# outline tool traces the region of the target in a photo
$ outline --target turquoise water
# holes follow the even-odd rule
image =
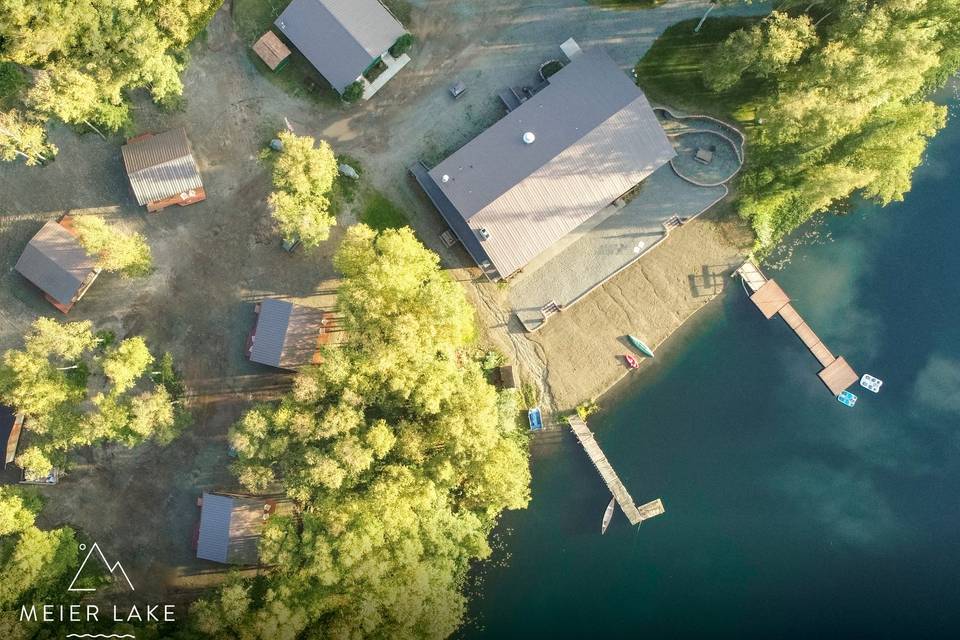
[[[642,637],[659,638],[960,637],[960,178],[960,123],[953,121],[933,142],[906,201],[883,209],[862,203],[850,214],[807,226],[787,245],[793,256],[781,269],[766,268],[793,298],[795,306],[834,353],[845,355],[856,370],[885,380],[879,396],[853,386],[860,399],[853,410],[840,405],[817,379],[818,364],[779,318],[766,322],[738,287],[703,313],[659,354],[656,365],[603,400],[605,410],[590,421],[597,438],[638,503],[662,496],[668,512],[635,530],[619,511],[605,537],[598,534],[609,495],[581,449],[568,433],[542,434],[533,444],[533,500],[528,511],[507,514],[497,534],[494,561],[481,569],[465,637]],[[943,101],[960,110],[955,94],[944,92]]]

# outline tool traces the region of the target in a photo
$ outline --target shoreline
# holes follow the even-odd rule
[[[626,335],[634,333],[658,349],[705,307],[725,291],[733,270],[749,252],[753,237],[747,224],[732,211],[729,196],[709,211],[670,234],[657,247],[597,288],[579,304],[558,314],[540,331],[525,337],[538,348],[544,362],[544,395],[555,414],[571,412],[581,402],[600,399],[633,372],[624,365],[622,354],[634,352],[626,343]],[[636,373],[646,372],[651,363],[645,359]]]

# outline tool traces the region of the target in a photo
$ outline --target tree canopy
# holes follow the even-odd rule
[[[78,548],[73,530],[65,527],[50,531],[42,531],[35,526],[35,517],[41,506],[41,500],[34,494],[7,487],[0,487],[0,556],[4,560],[0,570],[0,607],[9,607],[28,594],[47,591],[67,578],[78,563]]]
[[[70,124],[85,123],[116,130],[129,120],[128,92],[137,89],[147,89],[155,101],[163,102],[182,94],[180,74],[185,64],[185,48],[210,19],[223,0],[156,0],[149,2],[133,2],[126,0],[0,0],[0,63],[9,62],[29,70],[33,81],[23,88],[17,105],[8,108],[0,119],[31,126],[27,129],[0,127],[0,157],[7,160],[20,153],[35,161],[41,155],[54,153],[56,148],[37,141],[39,124],[53,116]]]
[[[298,374],[292,392],[277,405],[256,406],[232,428],[230,440],[238,455],[234,468],[241,482],[252,492],[280,486],[299,508],[297,517],[272,517],[261,542],[261,561],[275,565],[262,598],[253,598],[250,583],[234,582],[194,609],[199,628],[247,638],[292,638],[306,631],[313,637],[448,637],[461,623],[466,605],[462,587],[470,561],[490,555],[487,537],[503,509],[523,508],[529,500],[529,474],[525,435],[517,426],[515,402],[502,402],[473,356],[474,316],[461,287],[439,269],[438,258],[416,240],[409,228],[378,233],[360,224],[350,228],[334,262],[343,275],[338,301],[345,341],[324,351],[324,363]]]
[[[331,210],[330,193],[338,173],[338,164],[332,149],[326,141],[322,141],[317,145],[311,136],[298,136],[285,130],[277,135],[282,143],[282,150],[273,165],[272,177],[274,189],[269,198],[273,216],[284,239],[290,241],[300,240],[305,247],[313,248],[329,238],[330,228],[337,223]]]
[[[825,211],[855,192],[882,204],[901,200],[910,187],[913,170],[921,163],[927,140],[946,124],[946,110],[921,97],[960,67],[960,4],[950,0],[884,0],[865,4],[848,0],[827,0],[807,5],[791,5],[787,12],[776,12],[752,26],[730,34],[703,69],[707,86],[718,92],[741,96],[742,106],[756,114],[756,124],[749,129],[750,161],[742,179],[739,203],[741,213],[752,221],[760,246],[769,246],[816,212]]]
[[[77,233],[80,242],[87,252],[97,257],[98,266],[107,271],[117,271],[128,277],[148,275],[152,269],[152,254],[144,236],[138,233],[125,233],[106,223],[102,217],[91,215],[73,217],[73,227]]]
[[[54,464],[62,464],[68,451],[76,447],[110,441],[132,446],[147,439],[169,442],[183,423],[168,387],[151,379],[150,366],[154,360],[142,337],[130,337],[115,344],[104,334],[93,334],[91,322],[59,323],[49,318],[39,318],[25,337],[24,349],[6,351],[0,363],[0,401],[29,415],[25,429],[29,446],[17,457],[17,464],[33,475],[46,476]]]

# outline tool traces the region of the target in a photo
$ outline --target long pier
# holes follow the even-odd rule
[[[629,521],[633,525],[641,524],[645,520],[662,514],[665,510],[661,499],[657,499],[638,507],[621,481],[600,448],[588,426],[582,419],[575,415],[569,418],[569,423],[573,431]]]
[[[752,261],[746,261],[736,272],[753,294],[749,297],[768,320],[778,314],[796,334],[823,367],[818,376],[834,396],[838,395],[857,380],[858,376],[842,356],[835,356],[803,319],[790,303],[790,298],[773,279],[768,279]]]

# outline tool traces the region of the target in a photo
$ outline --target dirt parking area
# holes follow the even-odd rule
[[[228,2],[191,50],[191,62],[184,74],[186,105],[182,112],[162,113],[141,97],[136,103],[136,133],[186,126],[209,196],[204,203],[149,215],[134,204],[119,157],[122,139],[56,128],[52,137],[61,150],[57,161],[42,169],[8,163],[0,164],[0,350],[19,346],[19,337],[35,317],[58,315],[12,268],[23,247],[44,222],[63,213],[96,213],[146,236],[154,252],[156,271],[146,279],[128,280],[104,273],[69,316],[126,334],[143,334],[156,352],[171,351],[183,372],[196,422],[186,434],[168,447],[143,446],[131,451],[109,448],[83,452],[62,484],[45,490],[49,497],[42,524],[71,523],[122,558],[141,596],[202,588],[222,568],[195,560],[189,542],[199,514],[194,500],[203,489],[231,487],[226,444],[227,428],[254,400],[276,398],[289,384],[289,376],[246,362],[243,353],[256,301],[270,295],[329,307],[334,274],[329,259],[352,215],[345,215],[330,241],[316,251],[281,252],[265,206],[270,181],[256,154],[287,118],[297,132],[329,140],[337,152],[360,159],[368,181],[404,209],[423,242],[440,253],[454,278],[465,283],[490,339],[508,353],[529,379],[545,386],[547,406],[565,406],[583,390],[567,388],[571,378],[583,378],[580,367],[594,367],[590,345],[570,339],[569,331],[593,332],[585,323],[627,311],[615,288],[642,276],[652,282],[661,260],[686,290],[686,277],[705,260],[681,261],[683,251],[703,235],[721,233],[708,222],[658,249],[652,262],[627,271],[569,315],[557,319],[532,341],[511,317],[505,292],[482,282],[462,251],[441,245],[442,221],[405,171],[417,159],[448,151],[475,135],[496,116],[496,92],[506,85],[519,84],[569,36],[586,46],[603,44],[626,69],[669,24],[700,14],[706,3],[676,0],[656,9],[637,11],[604,10],[577,0],[530,1],[416,0],[410,26],[418,39],[410,65],[370,102],[355,106],[323,105],[286,94],[256,70],[233,26]],[[681,313],[665,311],[646,320],[665,333]],[[446,88],[460,78],[470,87],[463,99],[453,103]],[[573,342],[581,356],[569,358],[561,342]],[[729,255],[710,255],[709,264],[725,263]],[[661,305],[674,305],[672,298],[651,294]]]

